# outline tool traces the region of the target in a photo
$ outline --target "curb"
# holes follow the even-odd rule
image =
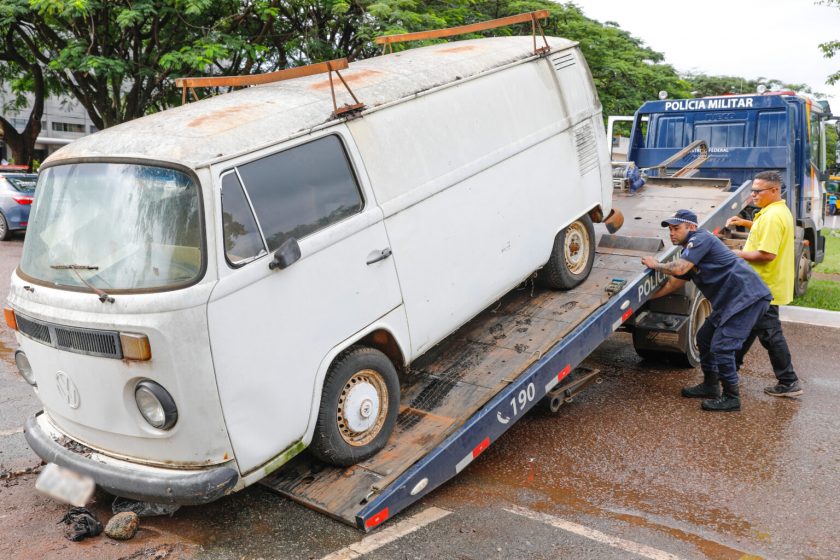
[[[822,310],[802,307],[786,306],[780,306],[780,320],[787,322],[808,324],[812,325],[836,328],[840,328],[840,312]]]

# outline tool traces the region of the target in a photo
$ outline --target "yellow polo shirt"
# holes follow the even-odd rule
[[[775,254],[776,258],[769,262],[749,262],[769,288],[773,296],[772,305],[786,305],[793,299],[795,269],[794,264],[794,223],[792,215],[784,200],[769,204],[757,212],[744,249],[746,251],[753,251],[757,250]]]

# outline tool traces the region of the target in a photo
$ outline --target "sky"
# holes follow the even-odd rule
[[[711,75],[740,76],[749,79],[761,77],[778,79],[786,83],[805,83],[814,90],[828,95],[834,114],[840,115],[840,84],[830,86],[825,83],[826,77],[840,68],[840,53],[831,59],[824,58],[818,44],[831,40],[840,40],[840,8],[820,5],[813,0],[710,0],[698,1],[676,0],[667,1],[641,0],[571,0],[590,18],[601,22],[613,21],[654,50],[664,54],[665,60],[680,72],[696,71]]]

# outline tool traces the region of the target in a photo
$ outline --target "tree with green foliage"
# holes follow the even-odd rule
[[[838,132],[835,126],[826,126],[826,169],[830,171],[831,173],[836,174],[840,168],[838,168],[837,156],[838,140]]]
[[[4,142],[8,147],[15,162],[32,168],[35,142],[40,133],[45,99],[48,93],[48,83],[42,67],[32,54],[26,35],[21,30],[17,17],[19,13],[18,6],[4,2],[0,7],[0,85],[9,95],[8,99],[4,97],[1,108],[4,116],[0,117],[0,126]],[[5,117],[9,111],[18,111],[29,107],[29,114],[22,132],[18,131],[16,126]]]
[[[746,79],[742,77],[728,76],[711,76],[699,73],[686,73],[682,77],[690,85],[693,96],[698,97],[713,96],[731,94],[752,94],[756,92],[759,85],[764,85],[769,91],[780,90],[790,90],[798,92],[811,94],[819,98],[824,97],[820,92],[814,92],[807,84],[792,84],[776,79],[760,77],[753,79]]]
[[[544,23],[545,33],[578,41],[591,69],[606,114],[629,113],[664,89],[673,97],[687,97],[691,88],[659,54],[613,23],[602,24],[585,16],[575,4],[559,4],[546,0],[353,0],[45,0],[3,0],[4,9],[12,15],[16,30],[29,49],[27,56],[84,106],[96,126],[101,129],[179,103],[172,78],[190,75],[222,75],[258,73],[341,57],[356,59],[377,55],[381,49],[372,41],[378,35],[426,30],[474,23],[538,9],[548,10],[551,18]],[[530,24],[491,30],[477,36],[531,34]]]
[[[170,106],[177,97],[171,77],[202,71],[214,64],[233,72],[247,71],[264,58],[266,50],[263,39],[272,31],[271,21],[276,12],[270,0],[252,0],[248,2],[232,0],[4,0],[4,6],[12,6],[15,27],[20,38],[29,48],[28,56],[84,106],[95,126],[101,129]]]
[[[610,22],[603,24],[587,17],[574,3],[560,4],[548,0],[480,1],[461,0],[414,2],[410,0],[379,0],[366,5],[374,19],[371,23],[371,31],[377,30],[384,34],[400,33],[470,24],[536,10],[548,10],[550,17],[543,25],[546,34],[578,41],[591,71],[605,114],[626,114],[634,112],[643,101],[657,97],[659,91],[665,90],[673,97],[687,97],[691,90],[670,65],[665,64],[663,55],[645,46],[642,41]],[[530,23],[490,31],[473,36],[531,34]],[[373,34],[365,28],[361,34],[368,37]]]
[[[836,54],[840,53],[840,40],[833,40],[820,44],[819,47],[822,51],[825,58],[833,58]],[[840,70],[827,77],[827,83],[832,85],[840,82]],[[826,6],[840,8],[840,0],[823,0],[818,3]]]

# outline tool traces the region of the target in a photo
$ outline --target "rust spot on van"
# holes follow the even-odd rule
[[[341,74],[345,81],[350,85],[364,85],[365,80],[382,74],[382,72],[374,70],[354,70],[350,71],[346,71]],[[310,86],[311,89],[319,90],[330,89],[330,83],[329,78],[315,83]],[[343,91],[343,86],[340,79],[334,76],[333,81],[334,87]]]
[[[202,115],[194,119],[186,125],[190,128],[200,128],[209,133],[217,132],[222,132],[236,127],[248,122],[256,120],[265,116],[265,106],[256,104],[248,104],[219,109]]]
[[[441,49],[435,51],[435,54],[448,53],[456,53],[469,51],[478,49],[478,46],[474,45],[463,45],[465,46],[460,46]]]

